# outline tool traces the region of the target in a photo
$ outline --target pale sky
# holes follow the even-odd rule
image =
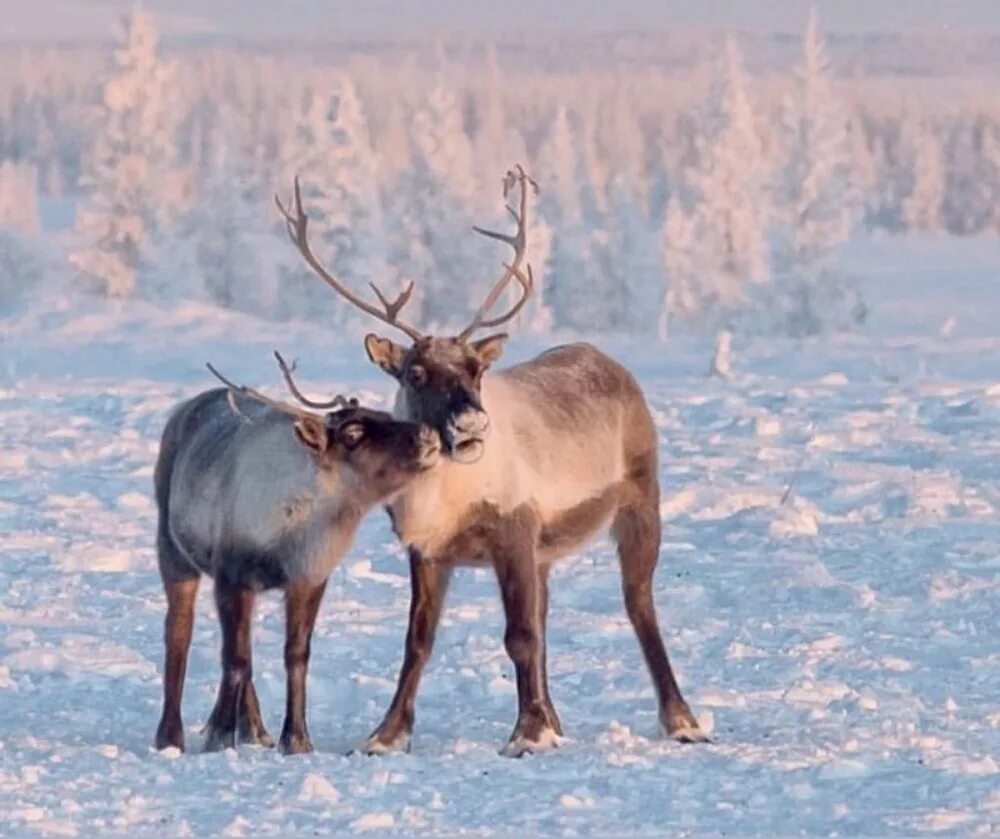
[[[799,30],[811,5],[817,5],[824,29],[859,31],[948,27],[1000,30],[1000,0],[208,0],[206,0],[144,0],[164,33],[218,34],[265,37],[269,34],[366,29],[472,29],[482,31],[529,28],[550,29],[610,29],[663,28],[679,24],[707,25],[738,29],[746,28]],[[1,0],[0,33],[2,39],[90,38],[107,36],[118,13],[131,5],[131,0]]]

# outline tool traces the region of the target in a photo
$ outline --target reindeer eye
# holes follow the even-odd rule
[[[361,423],[355,422],[344,426],[341,430],[341,434],[345,443],[349,446],[354,446],[361,442],[365,435],[364,427]]]
[[[425,368],[417,363],[410,366],[408,373],[408,378],[410,383],[415,386],[418,387],[425,385],[427,381],[427,372]]]

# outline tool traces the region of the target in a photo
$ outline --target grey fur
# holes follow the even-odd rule
[[[168,547],[164,572],[170,578],[187,577],[201,573],[258,589],[277,587],[294,578],[325,579],[347,547],[361,517],[360,497],[344,493],[338,474],[324,474],[317,460],[295,435],[293,418],[248,399],[237,397],[240,415],[231,410],[225,388],[201,394],[180,406],[168,421],[155,474],[156,492],[161,514],[161,537]]]
[[[349,547],[363,514],[378,502],[385,501],[437,461],[440,444],[435,431],[417,424],[395,420],[388,414],[352,407],[320,417],[306,414],[295,417],[247,397],[216,388],[179,405],[166,423],[154,478],[159,515],[157,540],[160,568],[168,604],[165,628],[164,706],[156,737],[157,748],[185,746],[180,706],[198,582],[202,573],[214,578],[216,603],[223,629],[222,661],[223,677],[207,730],[206,749],[234,747],[238,731],[245,743],[273,744],[264,727],[252,679],[251,623],[256,592],[278,586],[286,592],[285,666],[288,679],[288,703],[281,745],[285,752],[307,752],[312,748],[305,722],[305,687],[312,630],[328,575]]]

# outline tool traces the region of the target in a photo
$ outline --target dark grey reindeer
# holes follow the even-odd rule
[[[440,445],[437,433],[419,424],[394,420],[389,414],[364,409],[339,397],[322,404],[303,398],[281,357],[277,357],[290,387],[298,400],[316,409],[342,408],[322,416],[266,397],[249,388],[235,385],[209,366],[228,388],[207,391],[177,406],[165,428],[154,476],[159,517],[157,543],[160,571],[167,599],[163,709],[155,739],[156,748],[184,747],[181,701],[197,591],[202,573],[212,577],[222,633],[222,678],[215,706],[208,721],[205,748],[210,751],[235,746],[237,733],[243,742],[274,745],[264,726],[252,676],[251,629],[254,600],[261,589],[283,588],[286,600],[285,664],[287,676],[286,714],[279,745],[286,754],[312,751],[305,715],[305,686],[313,628],[328,576],[350,545],[361,518],[371,507],[387,500],[438,460]]]

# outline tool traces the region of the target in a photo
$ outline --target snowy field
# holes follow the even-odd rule
[[[516,761],[497,756],[515,718],[515,687],[502,643],[501,609],[491,572],[458,573],[432,664],[423,681],[412,753],[375,758],[345,754],[374,727],[389,702],[401,654],[408,602],[406,566],[382,514],[373,514],[330,585],[319,619],[310,679],[309,712],[316,755],[291,758],[256,748],[200,755],[196,747],[217,686],[219,637],[208,586],[202,586],[185,702],[189,755],[156,754],[150,747],[159,711],[163,602],[153,549],[152,467],[165,415],[175,402],[213,384],[201,366],[209,358],[236,379],[278,387],[269,352],[274,346],[300,358],[303,379],[319,394],[344,389],[371,403],[387,404],[391,382],[365,363],[359,342],[325,334],[317,325],[269,324],[194,304],[166,312],[144,304],[31,306],[0,324],[0,833],[11,835],[304,835],[348,832],[525,835],[998,835],[1000,828],[1000,268],[996,240],[919,242],[878,239],[856,245],[849,259],[872,303],[871,333],[824,343],[736,343],[732,380],[707,379],[708,346],[696,341],[644,347],[598,342],[633,368],[644,384],[661,432],[664,541],[656,586],[661,623],[686,696],[715,741],[707,746],[680,746],[659,737],[652,689],[622,607],[615,556],[603,538],[555,569],[549,635],[552,692],[569,736],[557,751]],[[284,688],[280,601],[265,596],[256,625],[255,674],[268,728],[280,731]],[[536,339],[514,342],[508,360],[529,356],[542,345]]]

